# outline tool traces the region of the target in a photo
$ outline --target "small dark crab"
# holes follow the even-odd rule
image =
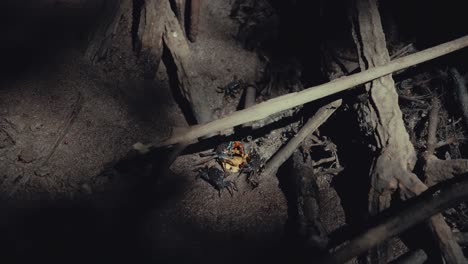
[[[248,157],[247,161],[244,166],[241,172],[243,172],[247,173],[249,177],[254,175],[258,173],[259,172],[262,165],[262,161],[260,156],[259,155],[259,154],[254,151],[252,151]]]
[[[207,182],[215,188],[218,192],[219,196],[221,196],[221,192],[223,189],[227,189],[231,196],[233,196],[233,190],[237,192],[237,188],[235,184],[235,183],[232,182],[224,179],[224,172],[214,167],[210,167],[206,166],[197,170],[198,171],[197,178],[201,178]]]
[[[237,76],[234,76],[232,81],[229,83],[224,87],[218,87],[217,90],[218,93],[224,93],[224,96],[233,98],[241,91],[245,89],[245,88],[249,85],[242,80],[243,79],[238,79]]]
[[[249,155],[247,160],[243,167],[239,173],[239,175],[243,173],[247,174],[247,182],[254,188],[258,186],[258,179],[257,177],[259,173],[263,163],[263,161],[259,155],[259,154],[252,150]]]

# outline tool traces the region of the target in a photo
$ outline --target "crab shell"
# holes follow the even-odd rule
[[[245,160],[243,157],[239,156],[234,156],[234,157],[227,159],[223,160],[221,163],[222,166],[224,170],[230,172],[230,173],[234,173],[239,172],[241,168],[244,164]]]

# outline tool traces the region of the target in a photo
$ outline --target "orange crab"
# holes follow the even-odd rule
[[[240,171],[244,166],[247,163],[248,155],[245,151],[244,145],[239,141],[230,141],[226,148],[228,154],[218,159],[220,164],[224,170],[232,173],[236,173]]]
[[[241,141],[230,141],[225,143],[220,144],[215,150],[209,153],[204,154],[200,154],[200,156],[211,156],[213,157],[201,163],[204,163],[214,158],[216,159],[218,163],[222,166],[223,170],[231,173],[235,173],[240,171],[247,163],[249,159],[248,153],[246,153],[244,145]]]

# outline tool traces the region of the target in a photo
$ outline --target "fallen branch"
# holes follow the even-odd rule
[[[440,213],[432,217],[429,221],[429,227],[434,237],[444,259],[447,264],[453,263],[454,264],[468,263],[467,259],[464,256],[462,249],[456,241],[454,237],[450,228],[445,221],[443,216]]]
[[[405,209],[401,210],[397,214],[382,220],[380,224],[373,227],[368,230],[361,235],[353,239],[347,244],[339,249],[331,255],[319,262],[323,264],[339,263],[343,263],[367,251],[386,240],[399,234],[405,231],[411,227],[436,214],[458,203],[468,199],[468,181],[466,178],[464,181],[451,184],[442,188],[425,193],[409,201]]]
[[[468,36],[460,38],[389,62],[388,64],[372,68],[359,73],[340,78],[330,82],[303,90],[303,91],[280,96],[253,106],[247,109],[237,111],[223,118],[201,125],[192,126],[187,133],[174,135],[170,138],[154,144],[155,147],[159,147],[171,145],[182,142],[191,142],[201,137],[215,133],[246,123],[259,120],[267,117],[273,114],[334,94],[357,86],[383,76],[390,74],[394,72],[450,53],[468,46]]]
[[[289,158],[304,140],[304,139],[310,135],[332,115],[342,102],[341,100],[336,100],[320,108],[313,117],[310,118],[307,122],[291,140],[282,148],[270,159],[259,177],[260,180],[262,176],[274,175],[282,164]]]

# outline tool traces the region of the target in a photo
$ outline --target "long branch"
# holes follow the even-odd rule
[[[384,220],[378,225],[366,231],[366,232],[352,240],[346,245],[339,249],[330,256],[318,263],[343,263],[365,252],[386,240],[403,232],[411,227],[457,203],[468,199],[468,192],[466,191],[468,187],[468,178],[463,181],[441,188],[440,192],[433,191],[425,193],[418,197],[414,198],[405,209],[400,211],[398,215],[394,215]]]
[[[293,138],[268,161],[263,172],[262,172],[261,176],[265,176],[274,175],[282,164],[288,159],[289,159],[294,152],[305,139],[307,137],[310,135],[320,126],[334,113],[336,109],[340,107],[342,102],[341,100],[336,100],[320,108],[314,116],[310,118],[307,122]]]
[[[225,117],[202,125],[193,126],[186,134],[177,134],[166,140],[155,144],[155,147],[159,147],[171,145],[182,142],[191,142],[201,137],[218,132],[246,123],[259,120],[267,117],[273,114],[322,98],[332,95],[378,78],[420,63],[425,62],[461,49],[468,46],[468,35],[449,42],[406,56],[392,61],[385,65],[372,68],[365,71],[344,77],[335,80],[327,83],[306,89],[300,92],[285,95],[266,101],[243,110],[237,111]]]

